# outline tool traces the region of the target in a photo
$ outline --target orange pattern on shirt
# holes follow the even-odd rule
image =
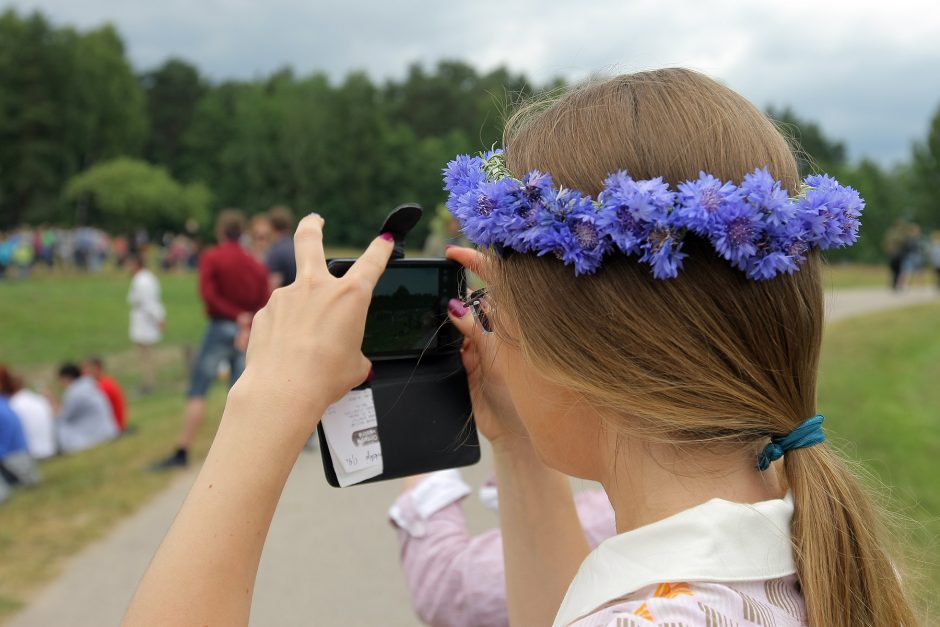
[[[652,622],[654,619],[646,603],[644,603],[638,607],[634,614]]]
[[[662,583],[658,585],[654,595],[656,597],[674,598],[680,595],[684,595],[693,596],[692,592],[688,583],[684,582],[679,582],[675,583]]]

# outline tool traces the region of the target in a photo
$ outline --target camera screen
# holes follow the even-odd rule
[[[395,355],[414,355],[443,348],[442,343],[450,340],[451,334],[446,331],[442,334],[437,333],[446,319],[447,288],[442,280],[442,270],[438,267],[388,267],[376,286],[368,313],[362,352],[368,356]]]

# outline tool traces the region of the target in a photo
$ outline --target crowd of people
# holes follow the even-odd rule
[[[111,235],[98,228],[86,226],[71,229],[41,225],[34,228],[25,226],[6,232],[0,231],[0,279],[26,279],[36,268],[57,268],[88,272],[98,272],[110,264],[121,269],[134,254],[156,258],[156,262],[163,271],[196,268],[203,243],[196,232],[198,227],[191,222],[183,233],[165,232],[153,241],[148,230],[139,229],[129,234]]]
[[[166,237],[159,260],[162,269],[195,266],[199,269],[199,290],[209,322],[199,353],[192,366],[181,435],[174,455],[152,467],[158,470],[187,464],[187,451],[205,414],[205,395],[224,364],[233,384],[243,370],[247,337],[253,315],[264,306],[272,290],[294,281],[296,270],[293,248],[293,216],[288,208],[277,207],[254,218],[249,232],[244,215],[238,210],[223,210],[216,223],[217,246],[200,251],[197,261],[192,237],[173,235]],[[38,392],[27,385],[24,376],[0,364],[0,503],[8,498],[13,487],[31,487],[41,482],[37,461],[61,454],[73,454],[105,443],[129,431],[127,397],[118,382],[106,373],[101,357],[90,357],[80,364],[68,362],[59,366],[56,386]],[[35,263],[63,263],[93,271],[110,256],[132,275],[127,301],[130,308],[129,339],[137,346],[142,396],[153,391],[156,382],[154,347],[161,341],[166,322],[166,310],[162,301],[159,279],[145,261],[146,234],[140,232],[131,246],[126,237],[109,238],[95,229],[60,230],[39,228],[34,230],[22,229],[1,239],[7,252],[5,269],[14,268],[17,276],[25,276]]]
[[[23,377],[0,364],[0,502],[5,501],[14,487],[32,487],[40,483],[40,474],[36,462],[60,454],[73,454],[105,443],[128,431],[128,409],[125,395],[119,383],[106,373],[103,361],[98,357],[90,357],[80,364],[70,362],[60,365],[56,387],[41,393],[28,387]]]

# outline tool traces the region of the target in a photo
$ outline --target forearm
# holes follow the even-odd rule
[[[509,446],[494,443],[500,515],[506,573],[507,599],[511,626],[530,627],[551,624],[571,581],[590,550],[576,511],[568,477],[544,466],[529,444]]]
[[[217,435],[197,480],[141,583],[124,620],[124,625],[172,624],[177,625],[247,625],[255,578],[265,538],[282,489],[305,439],[273,429],[261,430],[249,423],[261,415],[274,416],[273,408],[252,409],[250,404],[234,402],[230,399]]]

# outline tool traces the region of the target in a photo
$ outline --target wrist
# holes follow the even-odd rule
[[[299,389],[288,382],[276,382],[262,380],[245,371],[229,392],[223,416],[229,423],[243,425],[254,431],[277,431],[287,436],[300,438],[304,442],[314,432],[329,404],[316,389],[312,390],[308,387]]]

